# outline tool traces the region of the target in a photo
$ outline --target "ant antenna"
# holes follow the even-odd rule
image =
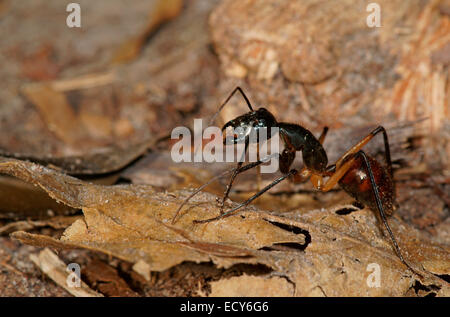
[[[227,98],[222,104],[216,112],[211,118],[208,124],[208,126],[211,126],[220,112],[233,96],[236,92],[240,92],[250,110],[250,111],[254,111],[250,102],[248,98],[243,91],[238,85],[230,94]],[[198,148],[197,148],[195,153],[193,154],[196,154],[198,150]]]
[[[243,91],[238,85],[231,93],[219,108],[215,114],[211,117],[209,124],[210,125],[213,123],[217,116],[224,107],[236,92],[240,92],[240,93],[246,102],[248,107],[249,107],[250,111],[254,111],[250,102],[248,98]]]

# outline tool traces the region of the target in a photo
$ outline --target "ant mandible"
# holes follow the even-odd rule
[[[381,126],[377,127],[340,157],[335,164],[329,165],[327,155],[322,145],[325,139],[328,129],[324,128],[322,133],[318,139],[308,130],[298,124],[278,122],[272,114],[265,108],[254,110],[248,98],[240,87],[236,87],[220,107],[212,119],[218,114],[236,92],[240,93],[251,111],[228,122],[223,126],[222,131],[229,127],[235,128],[240,127],[245,130],[265,128],[270,131],[272,127],[278,128],[278,132],[284,144],[284,149],[279,156],[279,168],[284,175],[278,178],[248,199],[228,211],[223,212],[224,203],[228,197],[233,183],[237,175],[265,162],[262,159],[243,166],[243,162],[239,162],[235,168],[215,177],[195,190],[178,208],[172,222],[174,222],[183,206],[196,194],[213,181],[228,174],[232,173],[220,204],[220,215],[209,219],[201,220],[194,220],[194,223],[206,223],[214,221],[230,216],[287,178],[294,183],[301,183],[309,179],[315,188],[326,193],[337,184],[360,203],[379,213],[380,217],[386,228],[392,241],[396,254],[405,265],[415,273],[419,275],[404,259],[387,219],[395,211],[395,189],[389,143],[385,128]],[[368,142],[381,131],[384,141],[386,166],[384,167],[376,160],[361,150]],[[304,165],[301,170],[291,169],[297,151],[301,151]],[[249,146],[248,132],[245,136],[244,156]],[[242,135],[231,140],[235,144],[242,140]],[[268,138],[274,136],[268,133]],[[324,177],[329,177],[325,182]]]

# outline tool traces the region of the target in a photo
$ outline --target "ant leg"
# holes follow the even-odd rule
[[[388,223],[386,215],[384,211],[377,184],[376,184],[372,169],[369,161],[366,155],[363,151],[358,151],[355,157],[360,156],[363,158],[369,177],[376,202],[378,210],[380,214],[382,220],[389,234],[394,247],[395,251],[397,255],[404,264],[412,271],[420,276],[422,275],[418,273],[404,260],[401,251],[391,229]]]
[[[244,202],[233,208],[224,213],[222,213],[218,216],[213,218],[202,220],[194,220],[194,223],[205,223],[219,220],[220,219],[231,216],[234,213],[239,209],[249,204],[254,200],[273,187],[282,181],[293,175],[297,174],[299,172],[296,170],[291,170],[290,172],[277,179],[257,193]]]
[[[285,148],[279,156],[279,168],[281,173],[285,174],[289,173],[291,165],[295,159],[296,153],[296,151],[294,150],[289,149]]]
[[[353,165],[357,157],[360,156],[362,157],[366,167],[367,173],[369,177],[377,206],[380,216],[389,234],[394,246],[395,251],[398,256],[403,263],[411,270],[420,276],[422,276],[418,273],[404,260],[397,242],[387,221],[386,215],[384,211],[382,203],[378,189],[378,185],[376,184],[372,169],[370,165],[369,161],[365,153],[360,150],[354,156],[339,167],[337,169],[335,165],[330,166],[330,172],[332,168],[335,169],[335,172],[321,188],[318,188],[322,191],[328,191],[336,185],[337,183]]]
[[[313,181],[313,185],[318,189],[324,192],[326,192],[332,189],[347,172],[353,165],[355,161],[356,155],[344,162],[340,167],[337,167],[337,164],[330,165],[326,170],[326,176],[330,176],[328,180],[323,184],[318,184],[316,185]],[[311,175],[314,176],[316,175]]]
[[[383,134],[383,138],[385,149],[385,158],[388,171],[388,172],[392,179],[393,177],[393,173],[391,157],[390,151],[390,147],[386,130],[385,129],[383,126],[379,126],[373,131],[371,132],[375,135],[380,132],[384,133]]]
[[[241,157],[241,159],[230,178],[229,182],[224,193],[224,195],[219,203],[219,205],[221,213],[223,212],[223,208],[226,200],[229,196],[229,193],[231,189],[233,183],[236,177],[239,173],[239,169],[242,167],[244,159],[249,147],[249,141],[247,138],[245,141],[245,148],[243,153],[243,157]]]
[[[196,223],[203,223],[218,220],[224,217],[228,217],[240,208],[247,205],[267,191],[279,183],[287,178],[292,177],[291,181],[298,182],[302,182],[306,180],[311,174],[305,166],[299,173],[296,169],[288,170],[294,160],[296,152],[292,149],[285,148],[281,154],[279,154],[279,166],[280,170],[284,175],[271,183],[244,202],[240,204],[236,207],[222,214],[217,217],[205,220],[193,221]]]
[[[261,187],[262,179],[261,171],[261,167],[259,164],[257,167],[257,185],[256,190],[257,192],[260,191]],[[260,159],[260,154],[259,145],[258,143],[257,150],[257,161],[261,160]]]
[[[364,138],[345,153],[341,157],[335,164],[339,168],[343,162],[348,156],[357,153],[364,146],[375,136],[380,132],[382,132],[384,141],[385,149],[385,154],[386,162],[390,176],[392,177],[392,165],[390,152],[390,148],[386,131],[383,126],[379,126],[372,131]]]
[[[222,104],[217,111],[211,118],[209,124],[210,125],[212,124],[217,116],[224,107],[229,101],[236,92],[240,92],[240,93],[246,102],[247,106],[249,107],[250,111],[254,111],[251,104],[249,100],[243,91],[238,85],[231,93],[227,98]]]
[[[313,185],[315,188],[319,188],[322,186],[323,182],[323,175],[313,174],[308,170],[302,170],[303,173],[309,173],[309,174],[311,177],[311,181]],[[328,127],[324,127],[322,132],[319,138],[318,139],[321,144],[323,144],[328,131]],[[301,179],[305,179],[306,178],[306,174],[303,175],[305,176]],[[293,181],[296,182],[296,180]]]
[[[352,165],[353,159],[351,159],[344,163],[345,159],[361,150],[361,148],[367,144],[371,139],[379,133],[382,132],[384,141],[385,151],[385,155],[386,163],[389,175],[393,177],[392,165],[390,151],[390,147],[386,130],[383,126],[379,126],[372,131],[364,138],[345,153],[337,160],[335,164],[328,166],[326,171],[323,176],[331,176],[323,185],[322,175],[313,175],[311,179],[314,186],[320,190],[324,191],[328,191],[333,188],[342,177]]]
[[[228,198],[230,190],[235,178],[238,174],[238,172],[242,166],[243,162],[239,162],[234,170],[226,187],[226,189],[223,196],[220,202],[218,197],[218,201],[221,213],[223,212],[224,204],[226,199]]]
[[[178,208],[173,218],[172,219],[172,224],[174,224],[177,217],[178,217],[179,213],[186,203],[199,192],[205,188],[207,186],[218,179],[236,171],[236,167],[232,169],[228,170],[210,179],[210,180],[199,187],[190,195],[188,196]],[[245,165],[238,169],[238,174],[246,171],[267,161],[268,159],[273,157],[273,155],[270,155],[262,160]]]

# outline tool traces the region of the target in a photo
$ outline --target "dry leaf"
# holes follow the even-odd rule
[[[279,277],[272,277],[268,278],[256,276],[249,276],[245,274],[244,275],[227,279],[223,279],[211,283],[211,289],[210,297],[268,297],[266,296],[275,297],[286,297],[293,296],[294,292],[294,285],[285,278]]]
[[[225,266],[232,265],[232,257],[249,258],[245,261],[254,262],[253,250],[279,243],[290,243],[302,246],[305,241],[303,234],[297,234],[279,228],[262,219],[255,218],[247,221],[248,226],[242,227],[236,223],[239,219],[232,217],[218,231],[212,227],[192,226],[192,214],[182,218],[178,226],[173,228],[168,225],[180,201],[166,194],[154,192],[151,187],[130,185],[114,186],[103,186],[86,183],[55,171],[35,164],[14,160],[2,160],[0,164],[0,172],[11,174],[24,180],[40,186],[56,200],[76,208],[82,208],[86,221],[79,220],[74,222],[65,232],[61,239],[63,243],[76,244],[92,249],[101,250],[132,262],[142,259],[150,265],[152,270],[161,271],[184,261],[208,261],[212,258]],[[203,217],[208,216],[208,210],[217,208],[209,206],[203,213]],[[222,261],[217,257],[225,257]]]
[[[39,163],[47,166],[51,166],[71,175],[88,176],[90,181],[101,184],[112,184],[116,182],[119,177],[119,171],[145,154],[158,141],[158,137],[155,137],[123,147],[119,146],[112,146],[94,151],[80,156],[68,156],[58,157],[50,155],[33,155],[21,153],[12,153],[6,152],[0,149],[0,157],[12,157]],[[0,176],[0,211],[1,217],[10,218],[19,218],[30,217],[34,219],[46,218],[53,215],[59,215],[72,213],[73,209],[66,205],[58,204],[39,188],[10,177],[6,177]]]
[[[227,268],[240,263],[263,265],[270,269],[270,273],[262,277],[274,282],[273,287],[281,287],[275,276],[287,279],[294,287],[294,296],[318,295],[318,290],[325,296],[390,296],[423,295],[419,290],[424,289],[429,293],[445,296],[449,295],[449,285],[442,277],[450,273],[450,258],[449,247],[432,242],[426,236],[394,217],[389,220],[406,258],[424,277],[416,276],[405,267],[393,251],[391,242],[380,230],[375,215],[367,209],[339,216],[334,210],[313,210],[303,213],[296,211],[280,216],[259,210],[244,211],[237,215],[213,223],[198,225],[191,223],[195,219],[203,219],[219,214],[213,195],[200,194],[191,201],[174,227],[169,225],[171,218],[187,192],[161,193],[153,191],[151,187],[134,185],[104,186],[90,184],[35,164],[9,159],[0,161],[0,171],[40,186],[58,201],[83,210],[85,220],[78,220],[66,229],[60,240],[40,235],[17,232],[11,235],[26,243],[40,246],[48,244],[54,247],[81,247],[100,251],[131,262],[145,261],[152,271],[161,271],[183,262],[213,262],[216,266]],[[379,265],[381,274],[380,287],[370,287],[367,281],[371,272],[368,268],[373,263]],[[257,280],[255,286],[262,281]]]
[[[0,235],[10,233],[16,231],[27,231],[35,228],[44,227],[50,227],[56,229],[65,229],[76,220],[80,218],[80,216],[66,216],[68,217],[61,216],[57,216],[44,220],[40,220],[34,221],[30,220],[20,221],[9,223],[1,227],[0,228]]]
[[[84,282],[80,281],[80,287],[71,287],[67,282],[70,273],[67,269],[67,265],[55,254],[47,248],[46,248],[37,255],[31,253],[30,258],[33,263],[34,263],[47,275],[57,284],[65,289],[71,294],[77,297],[103,297],[102,295],[94,291],[87,286]]]
[[[134,271],[144,277],[146,281],[149,281],[150,279],[150,271],[151,273],[150,267],[145,261],[139,260],[134,264],[132,268],[133,270]]]

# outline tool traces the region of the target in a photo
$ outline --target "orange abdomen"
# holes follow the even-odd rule
[[[355,163],[340,180],[339,184],[345,191],[359,202],[377,212],[378,210],[369,175],[367,171],[366,166],[362,157],[358,156],[355,161]],[[367,156],[378,188],[384,211],[386,215],[391,215],[395,208],[395,187],[392,179],[383,166],[374,159],[369,156]]]

